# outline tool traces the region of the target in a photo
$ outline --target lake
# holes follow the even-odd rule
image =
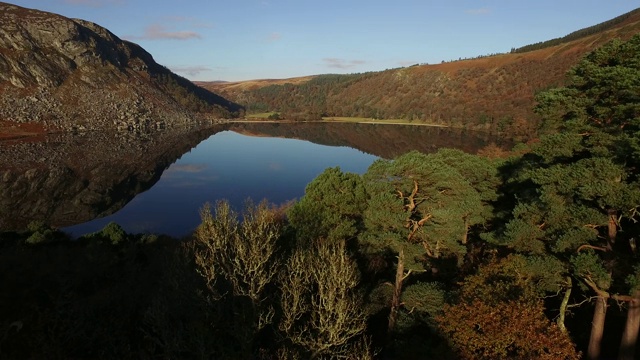
[[[75,236],[99,230],[111,221],[117,222],[129,233],[161,233],[178,237],[188,235],[199,223],[199,209],[206,203],[226,199],[239,211],[247,198],[257,201],[265,199],[274,204],[280,204],[303,196],[306,185],[326,168],[338,166],[345,172],[364,173],[372,162],[379,158],[391,158],[411,150],[431,152],[445,146],[473,152],[496,140],[487,135],[455,130],[414,126],[355,124],[261,124],[238,123],[202,128],[170,129],[164,132],[55,134],[43,141],[0,144],[0,228],[7,230],[24,228],[30,221],[39,220],[61,228]]]
[[[272,203],[279,204],[302,196],[306,185],[326,168],[338,166],[345,171],[363,173],[377,157],[351,148],[320,145],[301,140],[276,138],[253,137],[229,131],[222,131],[205,140],[170,166],[152,188],[134,198],[129,204],[113,215],[63,229],[76,235],[94,231],[114,220],[130,233],[149,232],[181,236],[193,231],[199,223],[198,211],[206,201],[213,203],[221,199],[226,199],[237,208],[248,198],[258,201],[265,198]]]

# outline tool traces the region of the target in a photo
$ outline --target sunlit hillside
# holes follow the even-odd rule
[[[240,82],[212,82],[199,84],[247,107],[248,112],[277,111],[290,118],[309,120],[323,116],[346,116],[380,118],[399,118],[421,122],[440,124],[504,133],[525,137],[533,132],[539,120],[533,111],[535,94],[542,90],[565,84],[567,71],[578,62],[584,54],[615,38],[627,39],[640,31],[640,11],[636,10],[604,23],[580,30],[566,37],[515,49],[510,53],[428,65],[419,65],[371,73],[344,75],[322,75],[280,80],[260,80]]]

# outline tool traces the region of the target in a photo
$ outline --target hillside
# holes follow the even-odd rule
[[[570,36],[517,49],[512,53],[432,65],[423,65],[362,74],[342,75],[324,75],[287,80],[284,84],[266,80],[236,83],[198,83],[203,86],[245,106],[248,112],[279,111],[292,118],[310,119],[322,116],[345,116],[383,118],[400,118],[429,123],[450,125],[499,132],[524,137],[532,133],[537,125],[537,116],[533,113],[534,97],[538,91],[564,84],[567,71],[573,66],[588,52],[615,38],[627,39],[640,31],[640,11],[634,11],[608,22],[575,32]]]
[[[138,45],[120,39],[106,29],[89,22],[4,3],[0,3],[0,120],[16,122],[36,122],[48,127],[67,129],[161,126],[197,120],[196,114],[204,114],[208,117],[228,117],[243,111],[241,107],[209,91],[195,85],[155,62],[152,56]]]

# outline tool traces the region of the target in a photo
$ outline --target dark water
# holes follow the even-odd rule
[[[184,155],[167,169],[156,184],[149,190],[140,194],[118,212],[110,216],[64,229],[76,235],[99,229],[111,221],[117,222],[129,232],[150,232],[182,236],[193,230],[199,223],[198,211],[205,202],[215,203],[218,199],[227,199],[236,207],[240,207],[248,197],[257,201],[265,198],[277,205],[304,195],[305,185],[328,167],[338,166],[345,171],[363,173],[377,157],[348,147],[336,147],[320,145],[301,140],[244,136],[231,131],[223,131],[212,136]]]
[[[20,230],[33,220],[43,221],[75,235],[96,231],[113,220],[130,232],[147,232],[183,236],[191,232],[199,222],[198,212],[204,203],[227,199],[239,210],[247,198],[259,201],[266,198],[271,203],[279,204],[302,196],[306,185],[326,168],[338,166],[344,171],[363,173],[376,158],[391,158],[411,150],[431,152],[441,147],[453,147],[472,153],[496,140],[487,135],[447,129],[413,126],[346,124],[250,124],[241,123],[194,129],[172,129],[163,132],[59,134],[50,136],[44,141],[0,143],[0,230]]]

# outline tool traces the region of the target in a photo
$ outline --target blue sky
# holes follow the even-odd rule
[[[8,0],[13,4],[57,13],[68,17],[85,19],[106,27],[119,37],[138,43],[153,55],[157,62],[192,80],[239,80],[292,77],[328,73],[352,73],[381,70],[421,63],[438,63],[442,61],[508,51],[512,48],[563,36],[573,31],[605,21],[639,7],[640,1],[630,0],[401,0],[183,0]]]

